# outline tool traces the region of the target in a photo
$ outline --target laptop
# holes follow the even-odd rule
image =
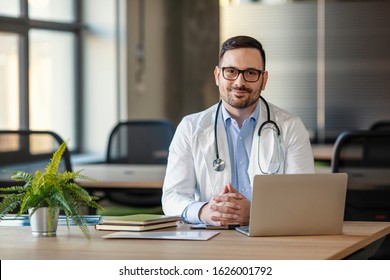
[[[249,236],[275,236],[298,235],[312,235],[341,234],[343,225],[345,203],[348,175],[345,173],[331,173],[327,174],[302,174],[268,175],[256,175],[254,178],[249,226],[245,226],[237,227],[236,230]]]

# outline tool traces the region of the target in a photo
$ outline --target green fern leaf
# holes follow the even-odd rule
[[[47,166],[45,170],[47,174],[55,174],[58,172],[58,168],[60,164],[62,156],[66,149],[68,141],[62,143],[55,153],[54,152],[50,162]]]
[[[20,171],[16,172],[13,172],[13,175],[11,177],[12,180],[16,181],[20,181],[31,182],[33,180],[34,176],[35,175],[26,172]]]
[[[2,192],[24,192],[26,190],[25,186],[10,186],[12,187],[8,187],[0,188],[1,193]]]
[[[23,194],[15,194],[15,195],[7,197],[6,197],[1,201],[0,206],[0,221],[4,216],[4,215],[16,209],[21,203],[23,198]]]

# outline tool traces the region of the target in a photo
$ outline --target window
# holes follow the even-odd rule
[[[30,73],[29,77],[30,109],[30,128],[36,130],[43,130],[47,128],[56,129],[57,127],[61,129],[61,134],[65,137],[74,136],[73,130],[75,121],[74,114],[74,107],[75,101],[74,90],[75,81],[73,73],[74,71],[74,61],[68,59],[74,57],[74,47],[76,38],[73,33],[43,30],[31,30],[29,34],[30,42],[29,47]]]
[[[71,0],[28,0],[29,6],[29,18],[39,20],[51,21],[62,22],[74,22],[76,19],[74,11],[74,7],[75,3]]]
[[[79,106],[81,98],[81,67],[80,63],[81,45],[80,41],[82,28],[80,16],[81,1],[67,0],[0,0],[0,129],[20,129],[51,130],[57,133],[64,139],[71,139],[69,145],[72,150],[78,150],[80,143],[80,110]]]
[[[19,127],[19,116],[18,112],[19,106],[19,99],[18,74],[19,70],[18,65],[18,52],[19,36],[15,34],[0,32],[0,106],[0,127],[2,128],[15,129]]]
[[[20,0],[0,0],[0,16],[4,15],[5,16],[15,17],[20,15]]]

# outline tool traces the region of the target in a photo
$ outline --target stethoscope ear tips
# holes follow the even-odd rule
[[[225,163],[222,159],[218,158],[213,161],[213,167],[215,171],[219,172],[224,170],[225,168]]]

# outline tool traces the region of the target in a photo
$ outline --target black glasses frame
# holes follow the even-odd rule
[[[232,67],[223,67],[221,68],[223,77],[227,80],[232,81],[236,80],[239,76],[241,74],[242,74],[245,81],[248,82],[257,82],[262,74],[266,71],[262,70],[260,70],[252,68],[244,69],[245,70],[240,70],[236,68]],[[244,73],[248,71],[254,71],[258,73],[258,76],[256,80],[247,80]],[[237,72],[237,74],[235,78],[226,78],[225,75],[225,69],[229,69],[236,70]]]

